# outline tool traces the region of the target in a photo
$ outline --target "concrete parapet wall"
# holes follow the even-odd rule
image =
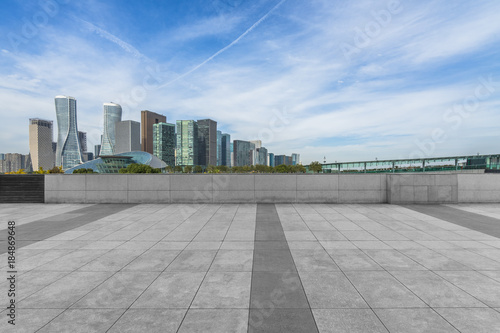
[[[162,174],[64,175],[45,175],[45,202],[50,203],[267,203],[391,203],[395,204],[420,203],[500,202],[500,174],[457,174],[448,173],[442,174],[322,174],[315,175],[297,174]]]

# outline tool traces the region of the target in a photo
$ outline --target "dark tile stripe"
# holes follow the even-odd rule
[[[16,226],[16,247],[17,249],[46,239],[95,221],[105,217],[135,206],[135,204],[98,204],[65,213],[56,215],[25,224]],[[7,252],[7,244],[8,230],[0,230],[0,254]],[[2,222],[7,224],[7,221]]]
[[[477,231],[499,238],[500,238],[500,220],[486,216],[461,210],[447,206],[437,205],[407,205],[406,208],[431,216]]]
[[[289,248],[274,204],[257,204],[257,211],[254,255],[252,276],[248,332],[319,332],[314,319]]]

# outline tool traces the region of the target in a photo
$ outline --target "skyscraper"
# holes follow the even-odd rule
[[[247,141],[239,140],[233,140],[234,160],[234,166],[249,166],[253,164],[253,150],[255,150],[255,144]]]
[[[104,115],[104,125],[103,138],[101,144],[101,155],[114,155],[115,153],[116,136],[115,135],[115,127],[116,123],[121,121],[122,113],[122,109],[119,104],[111,103],[103,103]]]
[[[82,153],[87,152],[87,134],[86,132],[78,131],[78,133],[80,144],[80,148]]]
[[[231,167],[231,148],[230,135],[226,133],[224,133],[223,135],[222,133],[221,144],[221,165],[225,165],[226,166]]]
[[[168,165],[173,167],[175,164],[175,150],[176,148],[175,143],[176,139],[175,134],[175,125],[168,123],[160,123],[156,124],[153,124],[153,148],[154,152],[153,155],[157,157]]]
[[[140,136],[140,123],[135,121],[129,120],[125,121],[121,121],[116,123],[115,128],[115,139],[116,143],[115,148],[115,154],[133,151],[141,151]]]
[[[291,157],[292,157],[292,165],[297,165],[301,164],[300,158],[300,154],[294,153],[293,153]]]
[[[204,166],[213,165],[217,165],[217,122],[210,119],[197,120],[198,128],[198,137],[199,143],[198,152],[199,156],[198,160],[198,164]]]
[[[268,160],[269,166],[274,167],[275,165],[275,157],[274,153],[268,153]]]
[[[73,97],[60,95],[55,97],[55,104],[58,128],[58,137],[56,155],[56,166],[62,166],[63,169],[67,169],[79,164],[82,163],[82,157],[80,149],[80,145],[78,136],[77,117],[77,110],[76,99]]]
[[[46,170],[54,168],[55,162],[55,158],[53,150],[53,121],[34,118],[29,120],[30,123],[29,128],[29,148],[31,156],[33,169],[36,171],[41,167]]]
[[[256,148],[256,159],[257,159],[255,164],[266,165],[268,165],[267,158],[268,152],[266,148],[264,147],[259,147],[261,148]]]
[[[96,144],[98,145],[94,145],[94,157],[96,158],[100,156],[101,146],[100,144]]]
[[[144,109],[141,113],[141,150],[153,154],[153,125],[162,122],[166,124],[167,120],[166,116],[155,113]]]
[[[177,120],[177,139],[176,144],[177,148],[176,155],[176,165],[184,166],[191,165],[189,166],[199,165],[198,160],[198,124],[193,120]]]
[[[218,130],[217,131],[217,166],[222,165],[222,149],[221,145],[222,137],[222,132]]]

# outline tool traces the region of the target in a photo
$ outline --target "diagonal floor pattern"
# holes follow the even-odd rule
[[[19,226],[30,225],[32,242],[17,249],[16,328],[8,326],[3,309],[0,332],[138,332],[258,332],[500,332],[500,239],[489,231],[500,230],[500,205],[476,205],[444,206],[470,213],[461,215],[460,221],[438,206],[427,212],[396,205],[252,204],[197,205],[191,204],[117,206],[112,211],[108,205],[46,205],[9,204],[0,206],[2,225],[18,216]],[[485,215],[489,218],[488,232],[476,228]],[[7,273],[7,253],[0,254],[0,267]],[[0,285],[6,305],[7,280],[2,279]],[[52,228],[56,235],[47,235],[45,228]],[[62,224],[55,229],[53,220]]]

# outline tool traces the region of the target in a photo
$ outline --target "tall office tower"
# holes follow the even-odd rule
[[[276,166],[275,165],[275,157],[274,153],[268,153],[268,165],[272,167]]]
[[[287,165],[293,165],[292,162],[292,156],[286,156],[285,163]]]
[[[63,169],[67,169],[82,163],[82,158],[78,134],[77,119],[77,109],[76,100],[74,97],[66,96],[55,96],[55,104],[58,128],[58,136],[56,156],[56,166],[62,166]]]
[[[249,166],[253,164],[253,150],[255,150],[255,145],[251,142],[240,140],[234,140],[233,143],[234,149],[233,147],[234,153],[234,166]]]
[[[175,125],[168,123],[159,123],[153,125],[153,155],[157,157],[161,160],[165,162],[169,166],[175,166],[175,151],[176,147],[175,142],[176,142],[175,131]]]
[[[225,133],[221,135],[221,165],[225,165],[226,166],[231,167],[231,148],[230,135],[226,133]]]
[[[4,168],[5,154],[1,153],[0,154],[0,173],[3,173],[4,172]]]
[[[259,147],[261,148],[256,148],[256,153],[257,151],[256,158],[257,159],[255,164],[266,165],[268,165],[267,158],[268,152],[266,148],[264,147]]]
[[[122,113],[122,109],[119,104],[111,103],[103,103],[104,115],[104,127],[103,136],[101,144],[101,155],[114,155],[115,153],[116,136],[115,135],[115,127],[116,123],[121,121]]]
[[[153,125],[162,122],[166,124],[167,120],[166,116],[155,113],[144,109],[141,113],[141,150],[153,154]]]
[[[286,156],[284,155],[275,155],[275,166],[286,164],[285,159],[286,161]]]
[[[199,165],[198,160],[198,124],[193,120],[177,120],[176,125],[177,125],[176,156],[176,165],[183,166],[190,166]]]
[[[293,153],[291,157],[292,157],[292,165],[297,165],[301,164],[300,158],[300,154]]]
[[[222,145],[221,147],[222,141],[222,132],[218,130],[217,131],[217,166],[223,165],[222,164]]]
[[[87,134],[86,132],[78,131],[78,135],[80,143],[80,148],[82,153],[87,151]]]
[[[116,123],[115,128],[115,137],[116,141],[115,150],[115,154],[134,151],[141,151],[140,136],[140,123],[135,121],[129,120],[125,121],[121,121]]]
[[[94,145],[94,157],[97,158],[100,156],[101,146],[100,144],[96,144],[98,145]]]
[[[6,153],[3,162],[3,171],[1,172],[15,172],[21,169],[26,169],[26,163],[27,157],[30,155],[26,155],[15,153]]]
[[[29,147],[33,169],[36,171],[41,167],[46,170],[54,168],[55,162],[55,156],[53,150],[53,121],[46,120],[35,118],[29,119]]]
[[[213,165],[217,165],[217,122],[210,119],[206,119],[197,121],[198,127],[198,137],[199,143],[198,152],[199,156],[198,160],[198,164],[204,166]]]
[[[92,152],[82,152],[82,158],[83,162],[87,162],[93,160],[93,156],[94,156]]]

